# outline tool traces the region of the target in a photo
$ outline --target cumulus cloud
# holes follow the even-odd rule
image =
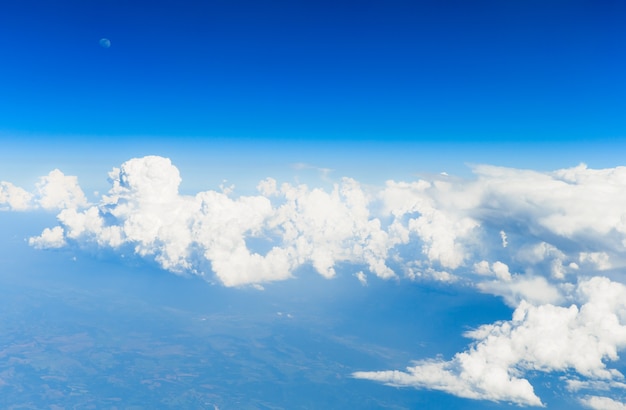
[[[58,226],[51,229],[46,227],[40,236],[34,237],[29,238],[29,245],[39,249],[49,249],[60,248],[66,245],[63,233],[63,229]]]
[[[493,281],[481,282],[476,285],[478,289],[484,292],[496,295],[501,296],[508,305],[512,307],[518,306],[521,301],[525,300],[531,303],[538,304],[546,304],[544,303],[558,304],[564,301],[564,297],[559,289],[545,278],[540,276],[517,275],[504,282],[500,281]]]
[[[623,218],[624,212],[618,204],[626,199],[626,167],[597,170],[589,169],[584,164],[573,168],[559,170],[548,173],[489,166],[478,166],[474,168],[484,198],[483,203],[491,203],[490,212],[504,218],[527,223],[529,233],[535,234],[548,233],[573,240],[587,238],[607,246],[608,242],[602,242],[600,236],[610,237],[615,236],[622,238],[614,244],[615,249],[623,249],[625,244],[623,236],[626,231],[626,218]]]
[[[43,209],[59,209],[83,207],[87,205],[87,200],[78,183],[78,178],[74,176],[65,176],[60,170],[55,169],[46,176],[42,177],[37,184],[37,202]]]
[[[499,294],[520,294],[532,300],[533,288],[523,279],[512,280],[511,268],[529,277],[547,276],[561,281],[579,270],[605,270],[623,265],[624,231],[621,224],[623,212],[618,205],[623,192],[622,169],[590,170],[583,166],[548,173],[484,166],[475,167],[476,180],[461,180],[442,176],[410,182],[389,181],[380,189],[363,189],[357,181],[347,178],[335,183],[330,191],[303,185],[279,184],[271,178],[260,182],[258,195],[235,198],[231,188],[185,196],[178,193],[181,177],[176,167],[165,157],[133,158],[110,172],[111,189],[96,204],[89,206],[76,178],[55,170],[40,179],[33,194],[3,181],[0,192],[0,202],[7,209],[22,210],[32,208],[59,209],[60,228],[48,231],[30,242],[35,246],[59,247],[67,241],[116,248],[129,244],[137,254],[155,259],[163,268],[176,272],[200,273],[207,270],[213,271],[224,284],[233,285],[285,279],[300,265],[310,264],[325,277],[334,277],[337,263],[364,264],[371,273],[384,278],[394,277],[399,270],[410,278],[426,277],[450,281],[457,278],[459,269],[474,266],[474,272],[498,283],[482,287]],[[250,239],[272,242],[263,252],[249,248]],[[589,199],[591,194],[602,192],[615,196],[610,200]],[[539,286],[537,299],[545,299],[545,286]],[[592,216],[599,212],[604,216],[596,222]],[[516,247],[508,246],[513,239]]]
[[[403,371],[392,370],[356,372],[353,377],[376,381],[395,386],[407,386],[440,390],[462,397],[515,403],[520,405],[541,406],[542,402],[527,379],[522,378],[525,371],[573,371],[590,379],[607,380],[622,380],[624,376],[618,370],[606,368],[606,362],[618,360],[617,351],[626,347],[626,287],[601,276],[579,282],[574,293],[578,303],[565,307],[550,304],[534,305],[523,300],[515,310],[511,320],[482,326],[465,334],[476,341],[468,350],[457,354],[450,360],[430,360],[417,362]]]
[[[51,240],[48,232],[32,242],[34,246],[60,246],[64,243],[92,244],[103,247],[118,248],[129,245],[138,255],[155,259],[163,268],[179,273],[215,273],[220,281],[229,286],[288,279],[299,266],[310,264],[322,275],[329,278],[336,275],[336,265],[343,263],[365,266],[370,273],[383,278],[397,277],[398,270],[410,278],[427,277],[453,282],[468,267],[480,276],[472,279],[480,283],[495,279],[498,284],[482,286],[484,290],[500,294],[520,294],[532,300],[546,300],[545,286],[538,287],[535,299],[528,278],[543,277],[558,281],[574,279],[580,270],[604,270],[624,265],[623,251],[626,241],[625,214],[619,205],[626,188],[624,169],[590,170],[584,166],[547,173],[488,166],[475,166],[476,180],[463,180],[441,176],[409,182],[389,181],[381,188],[363,188],[359,182],[349,178],[340,179],[328,190],[278,182],[270,178],[259,182],[257,195],[234,197],[232,189],[209,190],[192,196],[179,195],[178,189],[181,179],[178,169],[166,158],[151,156],[129,160],[110,172],[111,190],[93,205],[88,204],[76,178],[55,170],[40,180],[33,194],[5,182],[1,184],[0,201],[8,209],[59,208],[60,229],[54,229],[55,239],[62,233],[63,240]],[[611,195],[611,200],[589,199],[600,192]],[[267,244],[260,250],[249,245],[256,240]],[[528,277],[515,279],[512,270]]]
[[[455,269],[462,265],[468,257],[468,248],[464,243],[473,241],[474,230],[479,224],[475,219],[467,215],[468,203],[463,203],[462,194],[458,193],[450,183],[442,181],[429,182],[421,180],[411,183],[389,181],[380,196],[384,205],[384,211],[395,218],[389,229],[397,238],[397,243],[404,243],[409,242],[411,235],[416,236],[420,239],[422,252],[431,261],[438,262],[442,267]]]
[[[61,226],[31,239],[31,245],[57,247],[62,243],[61,239],[116,249],[129,244],[139,256],[152,257],[164,268],[174,272],[204,274],[209,268],[227,287],[287,279],[299,265],[310,264],[322,275],[329,278],[336,274],[335,265],[342,262],[365,264],[372,273],[384,278],[396,276],[386,263],[390,245],[395,241],[382,229],[380,220],[371,216],[368,207],[371,199],[355,180],[345,178],[329,192],[319,189],[310,189],[305,185],[278,184],[269,178],[259,184],[260,195],[233,198],[228,191],[205,191],[192,196],[179,195],[178,189],[181,179],[177,168],[166,158],[152,156],[132,159],[112,171],[109,176],[112,187],[99,203],[82,210],[68,204],[57,216]],[[266,252],[254,252],[248,245],[248,241],[255,238],[266,240],[273,237],[280,239]]]
[[[8,210],[21,211],[26,210],[32,207],[32,203],[33,195],[25,190],[10,183],[2,181],[4,182],[0,182],[0,203],[1,209]]]
[[[474,272],[480,275],[490,276],[494,276],[499,279],[507,282],[511,280],[511,276],[508,265],[499,261],[497,261],[490,265],[486,260],[485,260],[475,263],[473,268]]]
[[[65,176],[60,170],[55,169],[46,176],[41,177],[36,185],[36,189],[34,193],[29,192],[8,182],[0,182],[0,209],[19,211],[41,208],[48,210],[57,210],[71,208],[77,208],[86,206],[88,202],[83,192],[78,183],[78,178],[74,176]]]
[[[469,349],[448,360],[420,361],[405,371],[361,372],[354,375],[391,384],[438,389],[464,397],[510,402],[527,405],[542,405],[523,372],[530,371],[574,371],[591,381],[608,380],[613,383],[622,376],[603,367],[623,348],[623,305],[598,299],[598,289],[605,285],[607,295],[624,290],[617,284],[606,287],[607,279],[579,279],[626,266],[626,233],[626,167],[596,170],[584,166],[545,172],[481,165],[473,168],[475,178],[466,180],[443,175],[412,181],[387,181],[383,187],[364,186],[350,177],[330,181],[325,173],[325,189],[264,179],[258,183],[258,194],[235,196],[233,186],[186,195],[179,194],[181,175],[168,158],[152,156],[131,159],[109,173],[111,188],[94,203],[88,203],[75,177],[55,170],[40,179],[32,193],[6,182],[0,182],[0,210],[58,209],[58,226],[47,228],[28,242],[36,248],[93,247],[136,253],[177,274],[194,274],[216,279],[226,286],[254,285],[291,278],[299,267],[309,265],[327,279],[336,276],[341,265],[365,285],[370,277],[469,283],[480,291],[497,295],[516,310],[512,320],[484,326],[466,334],[476,340]],[[595,311],[597,326],[589,319]],[[557,342],[550,346],[548,334]]]
[[[594,269],[602,271],[602,270],[609,270],[612,266],[609,259],[609,255],[605,252],[581,252],[579,255],[579,262],[584,265],[585,264],[591,264]]]

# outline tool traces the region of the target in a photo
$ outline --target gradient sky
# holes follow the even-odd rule
[[[407,175],[414,171],[462,173],[465,162],[551,169],[585,162],[593,166],[615,166],[620,160],[626,134],[626,66],[625,4],[620,1],[391,1],[387,2],[215,1],[176,2],[170,1],[45,2],[28,0],[3,4],[0,16],[0,45],[3,63],[0,68],[0,136],[4,141],[1,170],[13,177],[24,174],[25,155],[42,158],[40,176],[51,152],[68,166],[89,175],[77,158],[90,149],[110,158],[97,172],[101,173],[135,154],[167,154],[181,160],[205,164],[216,163],[216,169],[231,165],[233,173],[218,178],[235,178],[253,165],[283,167],[299,162],[337,170],[343,175],[363,176],[371,166],[363,163],[381,158],[376,171]],[[111,48],[100,47],[100,38],[110,38]],[[100,163],[89,154],[88,166]],[[260,150],[268,161],[258,160]]]

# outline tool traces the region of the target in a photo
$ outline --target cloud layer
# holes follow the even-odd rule
[[[556,306],[551,304],[533,305],[523,301],[514,312],[511,320],[483,326],[473,331],[467,332],[466,336],[476,340],[469,350],[456,354],[450,361],[436,360],[418,362],[404,371],[390,371],[356,372],[353,377],[373,380],[396,386],[406,386],[421,387],[445,391],[463,397],[509,402],[521,405],[541,406],[542,402],[535,393],[529,381],[520,376],[527,371],[555,372],[572,371],[591,380],[623,380],[624,376],[616,370],[606,368],[605,360],[618,360],[617,352],[626,346],[626,286],[601,277],[595,277],[580,282],[574,291],[578,302],[567,307]]]
[[[537,276],[559,281],[572,281],[579,272],[600,271],[623,266],[626,241],[626,216],[621,205],[626,202],[626,169],[590,170],[584,166],[547,173],[486,166],[475,167],[475,180],[457,180],[448,176],[409,182],[388,181],[382,188],[365,187],[353,179],[344,178],[336,182],[330,191],[266,179],[259,183],[257,195],[234,197],[229,190],[210,190],[191,196],[180,195],[178,189],[181,179],[178,169],[165,157],[133,158],[110,172],[111,189],[96,204],[88,205],[75,177],[65,176],[57,170],[42,178],[33,194],[3,181],[0,202],[7,209],[22,210],[37,207],[59,210],[60,229],[51,229],[32,241],[33,245],[57,247],[65,241],[115,248],[130,245],[138,255],[154,258],[163,268],[176,272],[214,273],[227,286],[258,283],[289,278],[297,267],[310,263],[324,277],[335,276],[337,264],[348,263],[361,266],[381,279],[397,276],[433,276],[450,280],[456,275],[474,274],[478,283],[491,279],[521,289],[520,274],[525,278]],[[497,284],[484,289],[499,289]]]
[[[111,189],[94,203],[88,203],[75,178],[55,170],[39,180],[33,193],[6,182],[0,182],[0,208],[19,211],[41,208],[58,211],[59,225],[47,228],[28,242],[37,248],[93,247],[133,253],[156,261],[162,268],[180,274],[193,274],[217,279],[226,286],[254,285],[291,278],[299,267],[309,265],[327,279],[337,275],[340,266],[365,286],[371,277],[416,279],[421,278],[470,284],[481,291],[499,295],[515,310],[512,320],[484,326],[466,335],[475,340],[469,349],[448,360],[422,361],[404,370],[358,372],[355,376],[389,384],[442,390],[463,397],[536,405],[543,404],[524,375],[528,371],[573,371],[586,380],[621,380],[622,375],[605,367],[625,345],[625,294],[618,271],[625,266],[626,224],[626,167],[595,170],[582,165],[549,173],[481,165],[473,168],[475,178],[467,180],[445,175],[412,181],[389,181],[382,187],[370,187],[347,177],[336,181],[330,189],[312,188],[303,184],[280,183],[270,178],[260,181],[256,195],[234,196],[231,189],[210,190],[191,195],[179,194],[180,173],[168,158],[152,156],[131,159],[109,173]],[[580,402],[590,407],[613,398],[587,395]]]

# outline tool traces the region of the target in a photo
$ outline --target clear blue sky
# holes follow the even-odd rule
[[[364,2],[118,1],[102,2],[68,1],[47,2],[26,0],[3,6],[1,17],[3,130],[88,135],[228,136],[299,139],[441,139],[536,140],[547,138],[560,140],[624,136],[626,71],[624,14],[626,7],[622,1],[414,1]],[[112,41],[109,50],[98,46],[104,36]]]
[[[97,149],[123,153],[135,141],[144,146],[167,141],[185,139],[178,147],[192,155],[202,143],[249,146],[254,154],[265,147],[298,153],[298,147],[341,141],[323,150],[347,153],[359,145],[377,153],[384,144],[400,147],[397,152],[433,148],[431,152],[470,151],[476,156],[455,154],[454,162],[489,160],[479,153],[496,148],[494,162],[503,162],[501,156],[520,152],[552,158],[565,146],[594,158],[594,146],[606,155],[612,144],[623,148],[626,137],[626,23],[626,4],[621,1],[391,1],[380,2],[226,1],[54,1],[5,2],[0,9],[0,139],[25,138],[52,141],[66,151],[77,141],[110,141]],[[111,48],[100,47],[100,38],[110,38]],[[572,154],[570,162],[580,162],[582,155]],[[15,158],[8,146],[6,161]]]

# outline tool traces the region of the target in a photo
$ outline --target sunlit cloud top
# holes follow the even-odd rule
[[[626,241],[626,168],[590,169],[584,165],[547,172],[481,165],[472,167],[474,177],[467,179],[445,174],[408,181],[389,180],[382,186],[367,185],[345,176],[327,188],[280,182],[270,177],[259,181],[255,195],[236,196],[231,186],[181,196],[179,186],[183,177],[168,157],[148,156],[128,160],[109,173],[110,190],[88,204],[75,176],[67,176],[57,169],[42,177],[31,192],[5,181],[0,184],[0,204],[5,211],[55,210],[58,224],[29,239],[30,246],[46,249],[68,248],[74,252],[96,252],[101,249],[155,261],[161,268],[182,275],[195,275],[229,286],[262,286],[275,281],[294,279],[299,268],[308,265],[325,278],[348,274],[355,277],[355,286],[366,286],[371,279],[404,281],[429,280],[474,287],[479,291],[498,295],[515,310],[511,320],[482,326],[465,334],[475,342],[449,360],[440,359],[417,362],[405,370],[355,371],[354,377],[396,385],[440,390],[462,397],[537,406],[543,403],[524,374],[529,371],[574,373],[565,380],[570,391],[584,390],[588,384],[610,390],[625,377],[620,372],[607,366],[626,345],[626,288],[622,282]],[[586,395],[579,402],[592,407],[612,398]]]

